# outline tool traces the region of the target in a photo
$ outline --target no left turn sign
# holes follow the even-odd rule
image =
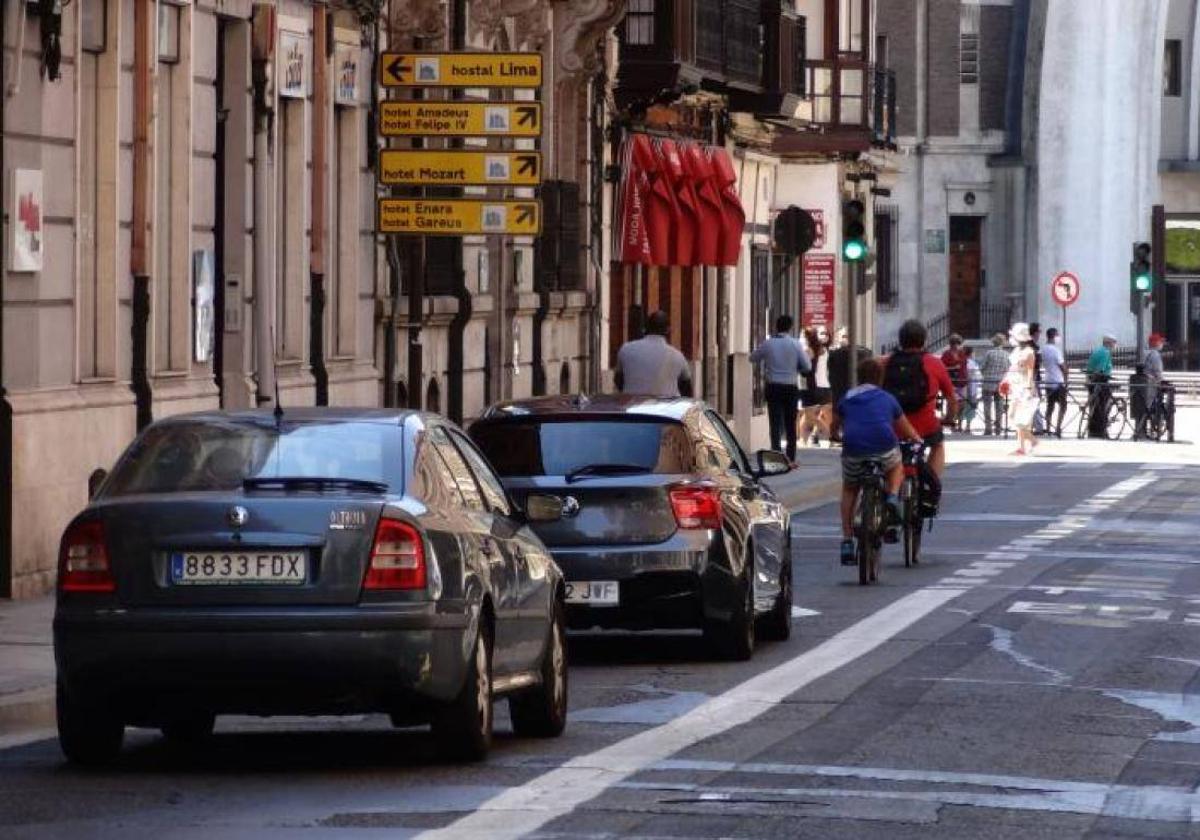
[[[1065,270],[1054,277],[1051,286],[1052,297],[1057,304],[1065,308],[1076,302],[1079,298],[1081,287],[1079,278],[1074,274]]]

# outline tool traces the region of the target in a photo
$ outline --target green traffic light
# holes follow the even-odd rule
[[[1135,276],[1134,281],[1134,286],[1137,291],[1142,292],[1147,292],[1151,291],[1152,281],[1151,275],[1142,273]]]
[[[857,262],[863,260],[867,253],[867,248],[866,243],[861,240],[856,239],[852,239],[845,242],[843,246],[843,255],[845,260],[851,262]]]

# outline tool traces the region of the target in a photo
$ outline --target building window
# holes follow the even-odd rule
[[[1180,40],[1171,39],[1165,42],[1163,70],[1163,95],[1169,97],[1180,97],[1182,93],[1182,45]]]
[[[863,32],[864,28],[862,0],[840,0],[840,13],[838,19],[840,26],[838,38],[839,52],[844,53],[860,54],[864,52]]]
[[[964,85],[973,85],[978,83],[979,77],[979,35],[974,33],[963,33],[960,37],[960,82]]]
[[[629,45],[655,45],[655,0],[629,0],[625,20],[625,42]]]
[[[875,267],[876,273],[876,293],[878,306],[893,307],[898,303],[898,286],[897,267],[898,233],[897,208],[893,205],[875,204],[874,226],[876,255]]]

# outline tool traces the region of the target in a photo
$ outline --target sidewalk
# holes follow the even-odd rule
[[[54,602],[52,595],[42,598],[18,601],[0,600],[0,738],[19,732],[54,727],[54,691],[55,675],[51,631]]]

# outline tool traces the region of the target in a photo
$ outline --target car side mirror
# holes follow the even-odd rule
[[[530,494],[525,500],[525,515],[528,522],[554,522],[563,518],[564,504],[561,499],[553,495],[537,494]]]
[[[791,471],[794,467],[793,463],[782,453],[772,450],[761,450],[756,453],[755,459],[756,463],[756,476],[762,478],[783,475]]]
[[[90,500],[94,498],[100,487],[108,477],[108,472],[102,468],[97,468],[89,475],[88,482],[88,499]]]

